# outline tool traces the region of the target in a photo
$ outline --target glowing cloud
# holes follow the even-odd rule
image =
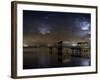
[[[81,27],[81,30],[89,30],[90,24],[91,23],[89,23],[85,21],[86,22],[82,22],[80,25]]]
[[[39,27],[38,29],[39,33],[43,34],[43,35],[51,33],[50,32],[50,30],[48,28],[44,27]]]

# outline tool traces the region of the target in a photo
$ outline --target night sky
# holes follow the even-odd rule
[[[77,42],[82,41],[86,41],[91,37],[87,36],[90,34],[91,20],[91,14],[83,13],[76,13],[60,12],[55,12],[39,11],[23,10],[23,34],[24,44],[32,45],[37,44],[53,44],[61,40],[64,41]]]

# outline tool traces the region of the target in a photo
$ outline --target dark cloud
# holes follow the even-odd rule
[[[46,39],[47,41],[46,40],[47,44],[49,42],[55,42],[60,40],[69,41],[74,41],[81,40],[86,38],[88,37],[84,37],[88,34],[89,31],[90,33],[91,21],[91,16],[90,14],[80,13],[75,13],[59,12],[54,12],[38,11],[30,11],[24,10],[23,13],[23,28],[24,38],[25,40],[23,41],[26,41],[30,43],[34,43],[33,44],[37,42],[45,42]],[[89,30],[81,30],[83,29],[87,29],[85,28],[89,27]]]

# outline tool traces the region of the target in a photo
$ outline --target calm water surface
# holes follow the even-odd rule
[[[63,59],[62,63],[60,62],[59,64],[58,57],[57,53],[49,54],[51,53],[44,53],[41,51],[42,52],[37,52],[25,51],[23,54],[23,69],[27,69],[42,68],[47,68],[62,67],[67,67],[82,66],[90,66],[90,59],[89,58],[75,57],[67,57],[64,59]]]

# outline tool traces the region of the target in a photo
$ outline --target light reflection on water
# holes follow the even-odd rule
[[[67,67],[82,66],[90,66],[90,59],[89,58],[75,57],[65,57],[67,58],[62,60],[64,61],[61,63],[59,63],[57,53],[49,54],[51,53],[44,53],[40,51],[38,52],[28,52],[30,51],[22,53],[24,54],[23,57],[23,69],[28,69],[41,68],[45,68],[60,67]]]

